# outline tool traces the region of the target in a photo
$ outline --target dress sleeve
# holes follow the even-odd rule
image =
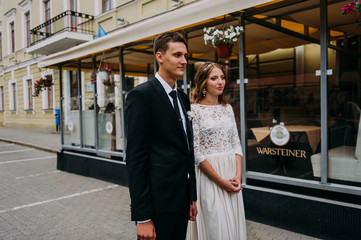
[[[201,152],[201,146],[200,141],[201,143],[200,134],[200,124],[197,112],[193,109],[192,110],[193,118],[192,122],[193,128],[194,146],[195,162],[195,163],[197,166],[203,161],[206,159],[204,155]]]
[[[230,113],[232,124],[232,134],[231,141],[233,149],[236,155],[237,154],[243,157],[243,153],[242,148],[240,142],[240,140],[237,127],[233,110],[231,106],[229,104],[228,107]]]

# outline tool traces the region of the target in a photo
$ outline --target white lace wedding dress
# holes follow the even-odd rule
[[[236,161],[235,154],[243,155],[241,147],[232,107],[229,104],[225,105],[210,105],[192,104],[191,109],[192,109],[191,116],[193,117],[194,145],[196,165],[206,159],[220,176],[225,179],[232,179],[236,174]],[[186,240],[240,240],[247,239],[246,230],[242,191],[237,194],[231,194],[221,188],[212,181],[196,166],[197,191],[197,202],[198,214],[195,222],[189,221]]]

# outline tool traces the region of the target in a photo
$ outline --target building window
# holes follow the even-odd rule
[[[30,79],[28,80],[26,80],[27,90],[27,97],[26,95],[27,103],[27,109],[31,110],[32,108],[33,110],[33,89],[32,80]]]
[[[2,59],[2,34],[0,31],[0,62]]]
[[[25,23],[26,39],[26,45],[27,47],[30,46],[31,42],[30,27],[30,12],[27,12],[25,15]]]
[[[47,87],[46,92],[47,90],[47,109],[53,109],[53,88],[51,87]]]
[[[77,16],[73,15],[71,17],[71,30],[73,31],[77,31],[77,27],[78,23]],[[70,10],[74,12],[77,12],[77,0],[70,0]]]
[[[2,85],[0,88],[0,111],[4,111],[4,88]]]
[[[111,4],[112,6],[111,2],[113,1],[109,0],[102,0],[102,11],[103,13],[108,11],[112,8]]]
[[[44,91],[42,91],[42,109],[45,110],[53,110],[54,108],[54,84],[53,86],[54,80],[54,75],[53,71],[46,71],[48,72],[43,72],[41,75],[43,79],[51,79],[52,86],[51,84],[49,87],[45,87]]]
[[[77,72],[75,71],[71,71],[69,72],[70,80],[70,90],[71,106],[71,110],[78,110],[78,79]]]
[[[45,16],[45,22],[46,22],[51,19],[50,8],[50,1],[46,1],[44,2]],[[46,27],[46,31],[47,35],[50,35],[51,33],[51,27],[50,22]]]
[[[16,90],[17,92],[16,86],[16,82],[12,82],[10,83],[9,84],[9,107],[10,111],[16,111],[17,109],[17,95]]]
[[[11,47],[10,45],[11,49],[11,53],[14,53],[15,51],[15,31],[14,22],[13,22],[11,23],[10,24],[10,31]]]

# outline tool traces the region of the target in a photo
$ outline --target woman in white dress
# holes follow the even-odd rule
[[[196,166],[197,190],[197,202],[198,214],[195,222],[189,222],[187,236],[187,240],[242,240],[247,238],[241,183],[242,165],[242,151],[233,111],[232,107],[226,102],[224,89],[226,84],[225,74],[223,69],[219,64],[208,62],[199,67],[195,79],[195,87],[192,92],[191,107],[192,111],[190,114],[193,124],[194,138],[194,145]]]

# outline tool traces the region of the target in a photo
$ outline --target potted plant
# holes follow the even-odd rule
[[[99,77],[99,79],[103,81],[104,84],[104,81],[108,81],[109,79],[109,74],[111,73],[111,69],[106,66],[104,67],[99,67],[97,71],[99,73],[97,73]]]
[[[233,44],[237,42],[239,38],[239,37],[244,30],[242,26],[237,26],[235,27],[231,26],[227,28],[217,29],[214,27],[204,28],[204,39],[206,46],[207,44],[211,44],[218,49],[217,50],[218,57],[225,58],[229,57],[231,55],[232,49]]]
[[[39,96],[41,91],[46,90],[44,89],[48,88],[50,89],[53,84],[52,79],[52,75],[47,75],[43,78],[41,78],[35,82],[34,86],[34,90],[33,97],[37,97]]]
[[[52,84],[53,86],[52,79],[52,75],[46,75],[43,80],[43,83],[45,87],[51,87]]]
[[[344,7],[340,8],[341,12],[342,15],[355,14],[361,14],[361,5],[360,0],[355,0],[357,1],[353,1],[345,5]],[[361,26],[361,21],[359,16],[355,21],[355,24],[356,22],[358,26]]]

